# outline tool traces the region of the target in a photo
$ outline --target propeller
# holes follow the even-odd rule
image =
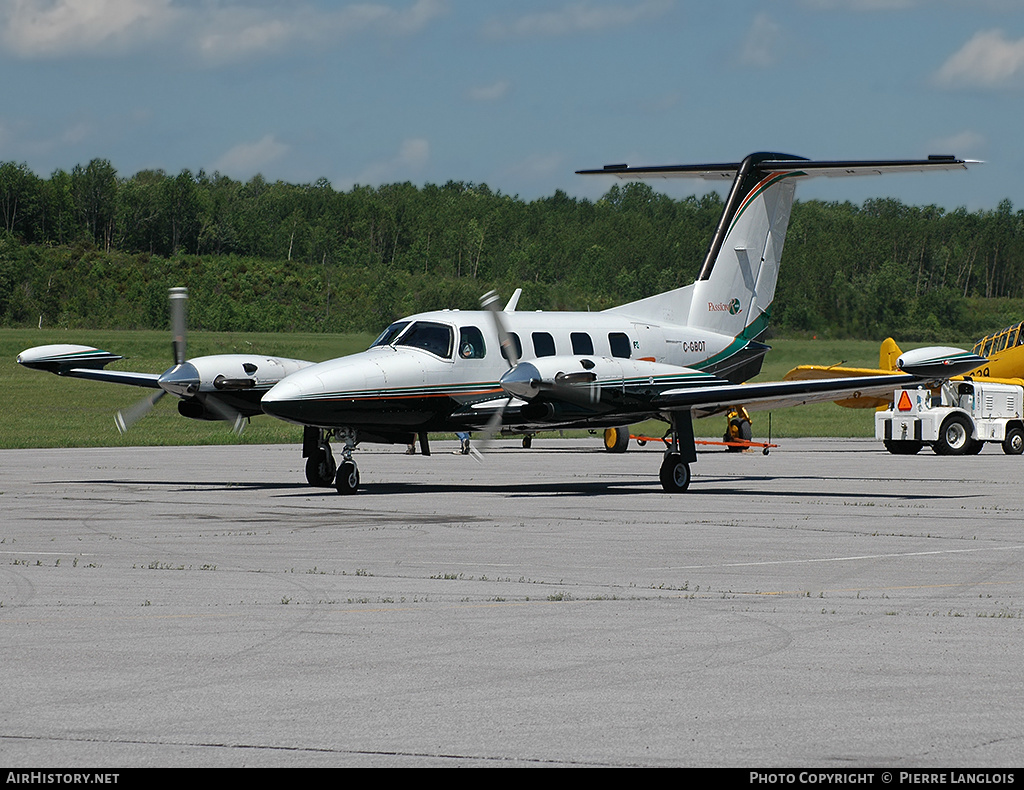
[[[491,314],[499,341],[502,355],[508,363],[510,371],[519,364],[519,359],[516,345],[504,324],[498,294],[494,289],[481,296],[480,305]],[[501,429],[504,413],[512,400],[511,394],[502,406],[495,410],[482,432],[482,439],[478,442],[479,448],[472,446],[470,452],[477,461],[483,461],[483,451],[487,449],[491,442]],[[518,294],[512,298],[517,302]],[[510,301],[510,305],[514,307],[514,303]]]
[[[166,394],[166,390],[160,389],[142,400],[137,402],[126,409],[118,411],[115,416],[115,424],[120,434],[124,434],[133,425],[143,417],[146,416],[156,403]]]
[[[119,432],[123,434],[136,423],[148,414],[164,394],[171,393],[182,399],[195,398],[221,419],[231,423],[233,433],[240,435],[246,423],[244,415],[218,399],[200,391],[201,377],[197,368],[187,361],[186,353],[187,345],[186,341],[187,327],[186,313],[188,288],[176,287],[169,290],[174,366],[160,375],[157,381],[160,389],[129,407],[116,413],[115,424]],[[253,383],[243,384],[239,381],[219,376],[213,385],[218,389],[240,389]]]
[[[597,382],[597,374],[592,371],[595,366],[592,360],[585,359],[579,360],[583,370],[557,373],[552,379],[544,379],[533,363],[522,363],[518,355],[518,348],[505,324],[497,292],[493,290],[481,297],[480,303],[492,316],[503,355],[509,365],[509,371],[501,377],[501,384],[510,397],[497,409],[483,430],[483,437],[480,443],[481,451],[486,449],[494,437],[500,430],[505,412],[515,396],[529,400],[543,392],[558,400],[586,407],[592,406],[600,401],[600,386]],[[471,452],[479,461],[483,453],[471,448]],[[518,300],[518,292],[508,304],[513,308]]]

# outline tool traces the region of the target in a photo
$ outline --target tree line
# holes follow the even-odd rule
[[[504,294],[523,287],[522,309],[600,309],[683,285],[694,279],[723,204],[716,193],[673,200],[641,182],[614,186],[596,202],[561,193],[528,202],[490,189],[484,184],[451,181],[443,185],[400,183],[338,191],[325,178],[309,184],[270,183],[259,175],[244,183],[219,174],[147,170],[123,179],[108,160],[99,159],[41,179],[24,164],[0,162],[0,321],[9,326],[32,325],[108,328],[165,328],[167,287],[181,285],[192,288],[191,319],[195,328],[244,331],[376,331],[398,316],[445,307],[473,309],[481,293],[495,286]],[[878,339],[890,334],[909,340],[964,340],[1019,320],[1024,292],[1024,213],[1005,200],[993,211],[910,206],[884,197],[862,203],[797,201],[793,209],[774,308],[773,327],[780,332]]]

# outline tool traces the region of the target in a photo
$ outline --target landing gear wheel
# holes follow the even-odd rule
[[[723,441],[728,442],[738,442],[736,441],[750,442],[752,438],[752,427],[750,421],[742,418],[736,418],[730,421],[727,433],[723,437]],[[736,446],[730,445],[725,449],[729,452],[742,452],[745,448],[741,446]]]
[[[670,453],[666,455],[660,470],[660,479],[663,489],[670,493],[678,493],[687,490],[691,479],[689,464],[684,462],[681,455],[677,453]]]
[[[359,483],[359,474],[355,462],[348,460],[342,462],[338,470],[335,485],[339,494],[353,494],[357,491]]]
[[[604,444],[606,451],[616,453],[625,453],[628,447],[630,437],[629,426],[612,427],[604,430]]]
[[[963,414],[951,414],[944,422],[940,430],[938,439],[934,444],[933,448],[936,453],[942,455],[963,455],[967,453],[973,443],[972,436],[972,428],[970,422]]]
[[[1008,455],[1019,455],[1024,453],[1024,429],[1015,426],[1007,428],[1004,441],[1002,443],[1003,452]]]
[[[307,458],[305,470],[306,478],[310,486],[330,488],[336,477],[336,462],[329,448],[318,450]]]
[[[883,444],[885,448],[890,454],[901,455],[913,455],[918,453],[923,447],[923,442],[911,440],[884,440]]]
[[[522,440],[522,447],[529,450],[532,446],[533,435],[525,435]]]

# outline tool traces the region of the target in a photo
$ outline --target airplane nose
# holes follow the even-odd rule
[[[288,421],[294,421],[298,420],[303,391],[296,383],[285,378],[264,394],[261,400],[263,411],[271,416]]]
[[[539,392],[539,383],[541,379],[541,375],[538,370],[533,364],[526,362],[521,362],[501,376],[500,383],[505,391],[514,396],[527,400],[534,398]]]
[[[197,369],[191,363],[185,362],[174,367],[159,376],[158,383],[162,389],[181,398],[187,398],[194,397],[200,389],[201,378]]]

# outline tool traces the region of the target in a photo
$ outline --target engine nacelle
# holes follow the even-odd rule
[[[500,384],[509,394],[530,401],[543,394],[553,399],[581,402],[587,398],[596,400],[601,392],[612,390],[625,393],[635,390],[650,394],[697,381],[710,383],[719,381],[716,377],[694,369],[643,360],[591,356],[581,357],[553,356],[521,362],[501,377]]]
[[[905,373],[925,378],[945,379],[966,374],[987,363],[989,359],[967,351],[950,347],[925,347],[905,352],[897,359],[897,367]]]
[[[180,415],[188,418],[197,420],[214,421],[223,419],[224,418],[206,408],[204,404],[197,400],[193,399],[187,399],[178,401],[178,410]]]

